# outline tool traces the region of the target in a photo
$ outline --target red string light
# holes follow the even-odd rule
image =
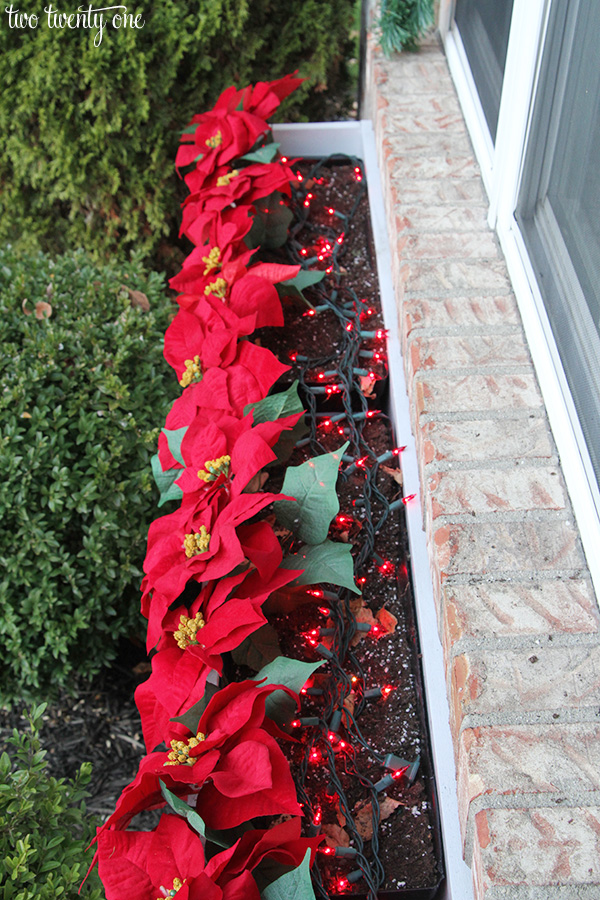
[[[318,807],[314,815],[313,822],[316,825],[320,825],[322,820],[322,811],[320,807]]]
[[[304,256],[306,256],[308,252],[306,248],[302,248],[300,251],[300,254]]]
[[[349,884],[348,879],[344,877],[339,877],[336,883],[337,892],[341,892],[346,890]]]
[[[385,561],[378,567],[381,574],[387,575],[391,574],[395,571],[395,567],[393,563],[389,561]]]
[[[346,326],[346,330],[347,332],[351,332],[352,331],[354,326],[353,322],[349,321]]]
[[[281,162],[285,164],[286,162],[287,164],[288,158],[286,156],[282,156],[281,158]]]
[[[390,685],[386,685],[381,688],[381,692],[384,699],[388,699],[386,698],[392,693],[395,688],[394,687]]]
[[[331,611],[329,608],[325,607],[318,607],[318,611],[323,615],[327,617],[331,616]]]
[[[402,498],[402,502],[406,505],[412,500],[416,498],[416,494],[413,493],[406,496]]]
[[[334,215],[335,211],[333,208],[329,207],[327,210],[328,214],[330,215]]]
[[[323,846],[318,848],[319,852],[323,853],[321,854],[332,856],[330,855],[335,855],[335,848],[328,846]]]
[[[303,181],[303,177],[301,173],[297,171],[296,175],[298,182],[302,182]]]
[[[316,764],[321,761],[321,755],[318,749],[313,748],[309,755],[309,759],[312,763]]]
[[[316,315],[316,313],[314,309],[309,309],[303,313],[303,317],[312,317]]]
[[[297,351],[291,351],[288,355],[290,361],[295,362],[296,362],[297,358]]]

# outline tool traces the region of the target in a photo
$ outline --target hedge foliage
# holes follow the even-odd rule
[[[350,37],[355,0],[298,0],[294,4],[261,0],[165,0],[139,8],[145,23],[143,29],[105,30],[100,47],[94,46],[94,30],[50,28],[39,4],[40,22],[36,29],[10,29],[5,15],[0,35],[0,238],[22,248],[59,252],[79,246],[105,257],[109,253],[127,254],[131,248],[155,256],[162,237],[177,229],[179,194],[173,163],[179,133],[194,113],[210,107],[225,86],[273,79],[296,69],[309,80],[279,112],[284,119],[314,115],[314,104],[344,73],[344,58],[351,55]]]
[[[163,336],[172,311],[160,275],[143,273],[136,261],[98,268],[82,252],[53,260],[42,254],[20,257],[9,247],[0,251],[0,378],[3,387],[0,397],[0,595],[3,604],[0,619],[0,702],[37,694],[66,682],[73,671],[89,676],[114,656],[117,639],[139,623],[139,588],[147,528],[155,512],[156,498],[149,461],[157,442],[158,428],[179,388],[162,355]]]
[[[8,741],[8,751],[0,755],[0,898],[8,900],[78,900],[78,890],[93,856],[93,851],[84,852],[96,832],[87,816],[84,799],[87,795],[85,785],[90,781],[91,763],[83,762],[75,780],[57,779],[47,774],[46,751],[41,748],[39,732],[45,704],[33,709],[29,717],[30,730],[19,732],[16,728]],[[104,895],[96,872],[92,872],[80,895],[85,900],[100,900]]]

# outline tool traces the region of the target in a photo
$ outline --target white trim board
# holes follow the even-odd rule
[[[454,749],[450,730],[442,647],[439,637],[430,566],[419,498],[421,494],[416,448],[410,425],[410,415],[397,324],[397,311],[391,271],[391,255],[386,224],[386,216],[372,123],[366,119],[359,122],[273,125],[273,135],[286,155],[319,157],[337,152],[359,157],[363,160],[366,172],[372,223],[376,248],[380,292],[385,324],[389,332],[388,345],[388,360],[392,398],[392,417],[398,438],[406,447],[400,458],[406,495],[413,493],[417,496],[406,507],[413,584],[428,716],[445,856],[446,881],[438,900],[473,900],[472,872],[463,860],[461,834],[459,823]]]

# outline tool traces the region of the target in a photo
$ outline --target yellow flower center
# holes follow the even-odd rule
[[[223,141],[222,135],[219,129],[214,135],[206,139],[205,143],[209,148],[213,149],[221,145]]]
[[[174,637],[180,649],[184,650],[189,646],[198,644],[196,637],[198,631],[206,625],[202,613],[198,612],[194,618],[190,618],[183,614],[180,617],[180,621],[178,630],[174,632]]]
[[[220,265],[221,252],[219,247],[216,246],[210,249],[209,256],[201,258],[206,267],[204,271],[204,275],[208,275],[212,270],[218,268]]]
[[[191,383],[195,381],[200,381],[202,378],[202,370],[199,355],[195,355],[193,359],[188,359],[184,361],[186,367],[179,382],[181,386],[185,388]]]
[[[161,884],[160,889],[163,895],[155,900],[164,900],[164,898],[169,898],[174,897],[179,890],[180,890],[187,879],[183,879],[183,881],[178,878],[174,878],[173,883],[172,889],[168,890],[163,886]]]
[[[191,737],[186,741],[171,740],[170,744],[172,749],[168,754],[168,758],[163,765],[165,766],[182,765],[194,765],[196,758],[190,756],[190,750],[198,745],[205,740],[205,735],[199,731],[195,737]]]
[[[188,559],[205,552],[208,550],[211,535],[207,531],[206,527],[202,525],[199,532],[186,534],[184,540],[184,548],[186,556]]]
[[[227,283],[224,278],[218,277],[215,282],[209,284],[205,287],[204,294],[207,296],[211,294],[224,301],[227,290]]]
[[[205,461],[204,468],[198,471],[198,477],[206,483],[214,481],[222,474],[228,476],[231,459],[230,455],[224,455],[220,457],[212,460]]]
[[[232,171],[218,178],[217,183],[218,187],[224,186],[228,186],[231,180],[239,175],[239,170],[233,169]]]

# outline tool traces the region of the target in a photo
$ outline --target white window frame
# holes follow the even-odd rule
[[[455,0],[440,0],[438,23],[449,65],[471,138],[489,201],[488,225],[496,229],[506,261],[559,456],[596,594],[600,597],[600,493],[574,404],[528,252],[514,214],[517,202],[540,67],[541,54],[553,0],[514,0],[495,146],[491,137],[458,30],[453,20]]]

